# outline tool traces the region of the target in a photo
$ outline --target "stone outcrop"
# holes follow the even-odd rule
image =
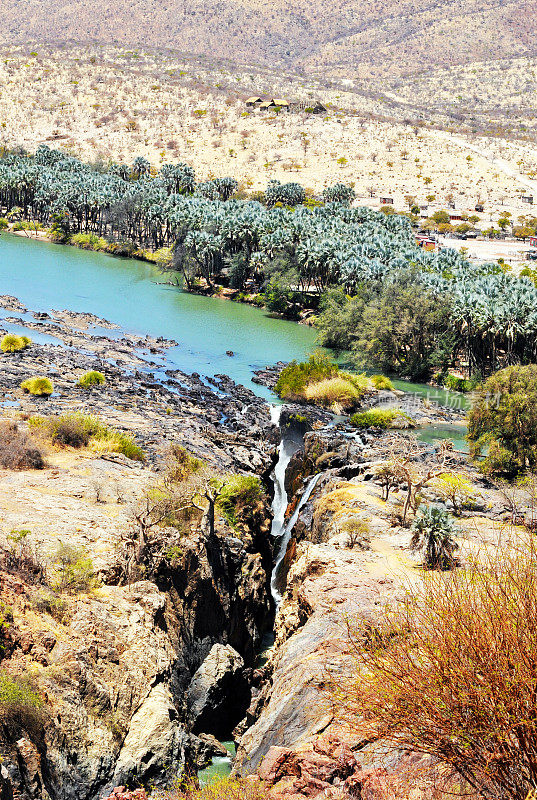
[[[181,444],[219,473],[244,472],[268,476],[274,462],[279,439],[266,403],[222,374],[210,379],[159,365],[151,359],[175,343],[157,339],[102,335],[115,325],[90,315],[55,312],[31,316],[15,298],[0,298],[0,305],[27,316],[19,322],[66,345],[33,343],[25,352],[4,358],[0,392],[25,414],[85,412],[134,435],[149,457],[145,465],[115,454],[66,451],[49,453],[47,468],[34,473],[0,471],[0,504],[4,533],[0,546],[1,613],[6,624],[0,626],[2,668],[13,674],[32,674],[45,704],[30,726],[23,719],[6,729],[2,749],[6,774],[1,790],[29,800],[96,800],[119,784],[163,786],[180,770],[204,767],[221,748],[211,734],[227,737],[250,703],[250,677],[261,639],[271,622],[272,604],[268,587],[272,556],[268,532],[271,514],[264,500],[246,511],[235,530],[219,518],[212,532],[194,522],[187,531],[159,526],[141,549],[131,572],[123,571],[132,537],[132,511],[146,487],[158,478],[170,442]],[[29,528],[33,557],[51,566],[61,541],[82,549],[90,556],[101,583],[100,588],[73,596],[59,595],[49,588],[55,571],[21,571],[11,556],[12,545],[4,536],[8,531]],[[30,398],[19,390],[20,380],[30,374],[51,373],[56,393],[47,400]],[[107,382],[99,390],[85,391],[76,385],[81,373],[94,368],[105,373]]]
[[[249,688],[244,672],[244,660],[231,646],[215,643],[194,675],[187,689],[186,698],[189,719],[194,732],[205,731],[221,736],[230,731],[243,716],[249,703]]]

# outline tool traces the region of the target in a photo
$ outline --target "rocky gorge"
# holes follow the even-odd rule
[[[276,414],[264,400],[226,376],[190,374],[170,366],[165,356],[174,341],[126,334],[107,319],[67,311],[33,312],[12,296],[0,298],[3,332],[21,328],[36,339],[25,351],[1,355],[0,386],[3,422],[25,430],[32,415],[91,414],[134,437],[145,453],[145,463],[105,450],[48,448],[44,470],[0,470],[2,645],[2,674],[23,676],[44,701],[34,713],[2,720],[3,792],[27,798],[101,798],[118,785],[167,786],[181,770],[194,773],[223,751],[219,741],[233,736],[239,747],[233,771],[262,781],[274,798],[348,793],[365,798],[387,798],[406,767],[405,754],[387,757],[382,745],[370,743],[338,716],[329,690],[330,674],[344,675],[350,658],[345,621],[354,614],[373,624],[386,602],[398,596],[407,581],[422,580],[408,549],[408,531],[398,518],[405,487],[396,485],[388,502],[376,475],[376,466],[409,448],[405,432],[357,431],[325,411],[309,406],[284,406]],[[211,526],[204,517],[183,536],[163,522],[140,548],[135,519],[137,505],[164,472],[170,446],[179,445],[219,474],[258,475],[267,493],[234,525],[219,513]],[[417,464],[435,463],[442,456],[447,468],[469,475],[476,493],[473,509],[463,520],[465,529],[487,535],[491,522],[506,517],[501,497],[460,454],[438,445],[414,444],[407,456]],[[89,554],[98,580],[91,590],[65,595],[50,587],[58,548],[67,542]],[[55,390],[49,398],[36,398],[21,391],[20,382],[35,373],[50,376]],[[415,411],[416,421],[451,420],[461,416],[422,404]],[[81,375],[88,370],[101,370],[107,382],[90,391],[77,385]],[[378,393],[375,402],[405,404],[399,393]],[[260,664],[261,643],[274,626],[274,643]],[[361,537],[350,541],[348,521],[364,522]]]

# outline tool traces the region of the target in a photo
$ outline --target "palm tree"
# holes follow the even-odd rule
[[[455,554],[459,547],[455,540],[458,531],[452,519],[444,508],[434,505],[420,507],[412,525],[412,535],[410,546],[413,551],[423,551],[423,565],[428,569],[437,569],[446,570],[453,569],[458,563]]]

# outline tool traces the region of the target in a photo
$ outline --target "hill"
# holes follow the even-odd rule
[[[161,4],[152,0],[118,0],[112,4],[100,0],[89,5],[83,0],[28,0],[21,15],[20,0],[4,0],[0,28],[0,42],[49,42],[82,41],[178,48],[195,53],[271,66],[284,65],[311,73],[353,76],[364,76],[372,71],[383,75],[413,72],[432,66],[443,67],[477,61],[527,55],[537,52],[535,34],[537,29],[536,0],[441,0],[381,0],[373,4],[366,0],[329,0],[318,5],[305,0],[268,0],[169,0]]]

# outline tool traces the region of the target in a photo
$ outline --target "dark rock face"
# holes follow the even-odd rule
[[[186,694],[188,714],[194,732],[205,731],[221,737],[228,735],[238,721],[243,717],[250,700],[249,686],[244,671],[244,662],[240,655],[229,645],[215,644],[193,677]]]

